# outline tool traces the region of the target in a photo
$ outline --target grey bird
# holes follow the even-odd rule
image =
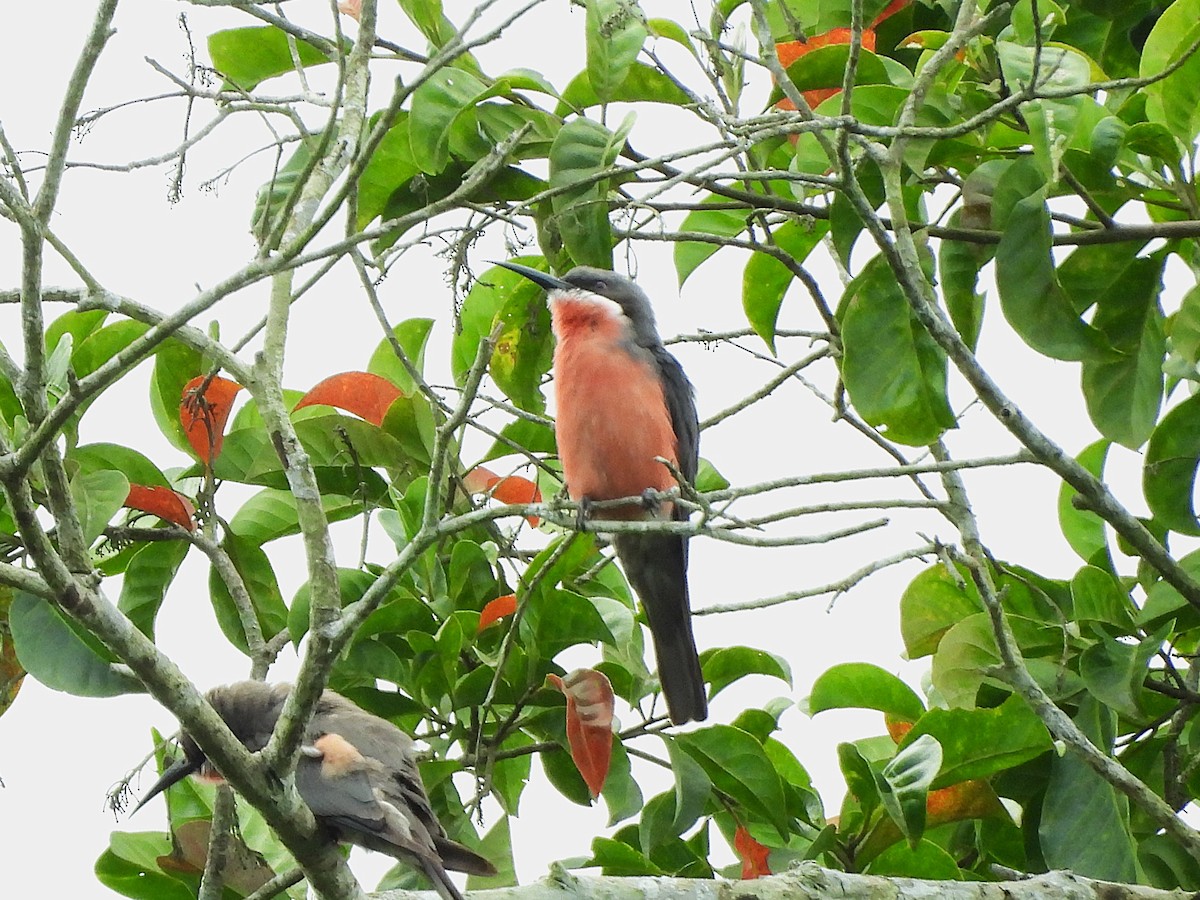
[[[590,502],[646,496],[676,487],[676,479],[657,457],[672,461],[687,482],[694,481],[698,465],[699,427],[692,386],[677,359],[662,345],[648,296],[631,280],[612,271],[580,266],[558,278],[520,264],[501,262],[501,266],[528,278],[547,292],[556,344],[554,359],[557,446],[569,495],[585,510]],[[687,577],[688,541],[678,534],[614,534],[616,554],[643,606],[655,646],[659,677],[672,723],[703,721],[707,715],[707,699],[692,628]],[[688,515],[678,504],[645,502],[602,510],[602,519],[630,520],[661,517],[683,522]]]
[[[448,838],[433,812],[412,755],[413,740],[391,722],[367,712],[339,694],[327,689],[319,698],[304,737],[295,774],[296,788],[318,822],[334,839],[390,855],[424,872],[444,900],[464,900],[448,875],[446,869],[484,876],[496,875],[495,866],[474,851]],[[289,684],[270,685],[254,681],[244,681],[211,689],[205,697],[235,736],[253,753],[265,748],[291,688]],[[191,774],[220,778],[198,744],[185,731],[180,740],[185,757],[168,768],[132,812],[136,812],[154,796]]]

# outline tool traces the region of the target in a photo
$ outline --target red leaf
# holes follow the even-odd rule
[[[388,408],[403,392],[388,380],[368,372],[345,372],[328,377],[319,383],[301,398],[294,409],[315,405],[328,405],[348,411],[375,425],[381,425]]]
[[[500,476],[483,466],[476,466],[463,476],[464,487],[471,493],[487,493],[500,502],[512,504],[535,503],[541,502],[542,496],[536,484],[528,479],[517,475]],[[533,528],[541,521],[537,516],[530,515],[525,518]]]
[[[742,880],[748,880],[772,874],[768,863],[769,849],[755,840],[744,826],[738,825],[735,831],[734,845],[735,850],[742,862]]]
[[[241,388],[237,383],[219,376],[196,376],[185,385],[181,396],[180,418],[189,442],[197,456],[205,463],[210,463],[219,455],[223,443],[224,431],[231,410],[234,397]],[[207,387],[202,387],[207,380]]]
[[[811,51],[826,46],[851,43],[851,28],[840,27],[802,40],[776,43],[776,53],[781,64],[786,68]],[[841,91],[841,85],[807,90],[802,94],[810,108],[815,109],[818,105]],[[876,45],[876,35],[872,28],[867,28],[862,32],[862,47],[874,53]],[[776,107],[783,110],[796,110],[795,106],[787,97],[776,102]],[[903,4],[909,0],[894,0]],[[884,10],[890,16],[894,11]]]
[[[878,25],[898,12],[909,4],[910,0],[892,0],[885,9],[878,14],[870,25],[872,29],[878,26]]]
[[[593,669],[576,669],[564,678],[551,674],[546,677],[553,685],[564,693],[567,702],[566,719],[568,742],[573,760],[594,798],[599,796],[607,776],[611,758],[614,696],[611,684],[605,675]]]
[[[516,609],[516,594],[509,594],[498,597],[487,603],[481,612],[477,632],[481,632],[492,624],[504,617],[514,614]]]
[[[195,508],[187,497],[165,486],[147,486],[131,484],[124,506],[152,514],[194,532],[195,528],[194,518]]]

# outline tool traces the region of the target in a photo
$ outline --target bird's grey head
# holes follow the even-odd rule
[[[630,322],[636,343],[642,346],[651,347],[661,344],[650,299],[631,279],[612,271],[585,266],[575,267],[561,278],[518,264],[502,262],[497,265],[519,273],[549,292],[587,292],[616,302]]]

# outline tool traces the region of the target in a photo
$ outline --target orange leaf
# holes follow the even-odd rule
[[[509,594],[498,597],[487,603],[481,612],[477,632],[481,632],[492,624],[504,617],[514,614],[516,609],[516,594]]]
[[[368,372],[346,372],[331,376],[323,380],[302,397],[294,409],[315,405],[326,405],[346,410],[375,425],[381,425],[388,408],[403,392],[388,380]]]
[[[803,40],[776,43],[776,53],[781,64],[786,68],[811,51],[826,46],[851,43],[851,28],[839,27]],[[814,109],[827,99],[839,93],[841,89],[840,85],[823,88],[817,88],[804,91],[802,95],[810,108]],[[876,35],[872,28],[867,28],[862,32],[862,46],[869,51],[874,52],[876,45]],[[784,110],[796,110],[795,106],[787,97],[776,102],[776,108]],[[909,0],[894,0],[904,3]]]
[[[487,493],[500,502],[513,504],[541,502],[542,496],[537,486],[533,481],[516,475],[500,476],[483,466],[476,466],[463,476],[464,487],[471,493]],[[536,527],[540,520],[537,516],[530,515],[525,517],[531,526]]]
[[[898,12],[909,4],[910,0],[891,0],[887,7],[877,15],[870,25],[872,29],[878,26],[878,25]]]
[[[911,729],[913,727],[913,723],[895,718],[885,713],[885,725],[888,732],[895,743],[899,744]]]
[[[994,816],[1003,813],[1003,809],[992,788],[981,780],[970,780],[929,792],[927,799],[927,829],[951,822]]]
[[[165,486],[145,486],[131,483],[129,492],[124,504],[125,507],[149,513],[191,531],[195,530],[194,516],[196,511],[189,499],[183,495]]]
[[[223,443],[224,431],[231,410],[234,397],[241,388],[237,383],[219,376],[196,376],[185,385],[181,396],[180,418],[189,442],[197,456],[205,463],[210,463],[219,455]]]
[[[566,721],[568,742],[573,760],[594,798],[599,796],[607,776],[611,759],[614,694],[611,684],[605,675],[593,669],[578,669],[561,678],[551,673],[546,678],[567,697]]]
[[[738,825],[735,831],[734,844],[735,850],[742,861],[742,880],[748,880],[772,874],[768,863],[769,849],[755,840],[744,826]]]

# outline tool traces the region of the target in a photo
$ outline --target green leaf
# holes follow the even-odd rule
[[[674,739],[666,734],[659,734],[667,749],[674,778],[675,815],[671,827],[672,833],[678,835],[690,828],[702,816],[712,794],[713,782],[705,772],[704,767],[680,747]]]
[[[395,122],[383,136],[360,176],[357,186],[358,197],[357,224],[360,230],[381,215],[393,193],[412,180],[422,169],[415,160],[409,136],[409,114],[407,110],[398,111]]]
[[[974,708],[976,696],[986,677],[985,672],[1001,663],[991,628],[990,619],[986,613],[978,612],[965,618],[950,628],[943,636],[933,659],[931,677],[933,684],[951,708]]]
[[[848,64],[850,48],[848,44],[831,44],[808,51],[786,68],[789,78],[800,92],[828,88],[842,88]],[[860,48],[855,73],[855,85],[889,84],[890,80],[887,69],[880,57],[865,48]],[[782,97],[782,91],[776,88],[769,102],[773,103]]]
[[[1044,189],[1016,203],[1009,217],[996,252],[996,280],[1005,317],[1025,343],[1038,352],[1055,359],[1070,360],[1093,358],[1107,350],[1107,343],[1101,333],[1081,320],[1057,280],[1051,252],[1051,231],[1049,214]]]
[[[623,741],[614,736],[610,764],[601,794],[608,810],[607,827],[611,827],[641,812],[644,806],[643,796],[637,781],[632,777],[630,762]]]
[[[412,101],[412,111],[409,117],[409,142],[413,160],[420,169],[429,174],[438,174],[445,169],[450,159],[450,145],[451,129],[458,117],[472,108],[477,100],[488,93],[488,86],[466,71],[451,66],[437,71],[415,90]]]
[[[150,326],[144,323],[130,320],[122,320],[97,329],[75,344],[75,348],[71,354],[71,365],[77,377],[82,378],[93,373],[98,368],[147,332]]]
[[[97,539],[111,520],[123,506],[129,492],[129,481],[121,472],[99,470],[86,473],[80,473],[70,480],[70,488],[85,541],[89,546]]]
[[[963,340],[973,352],[976,348],[982,326],[985,298],[984,294],[977,291],[978,276],[981,268],[993,255],[989,249],[963,241],[944,240],[940,242],[938,257],[939,278],[943,301],[953,324]],[[960,209],[952,215],[949,224],[953,227],[961,227],[962,217]]]
[[[297,591],[288,610],[287,623],[289,634],[294,644],[298,645],[301,639],[308,631],[311,606],[311,582],[306,581]],[[340,605],[344,607],[360,599],[376,580],[375,576],[362,570],[339,567],[337,571],[340,596]],[[356,636],[359,640],[367,637],[373,632],[365,629],[359,631]]]
[[[153,639],[155,618],[169,588],[190,547],[186,540],[150,542],[135,553],[124,573],[118,607],[141,632]]]
[[[999,707],[987,709],[932,709],[922,715],[900,744],[902,750],[924,735],[930,735],[938,740],[943,754],[940,770],[931,786],[936,789],[973,779],[984,779],[1039,756],[1052,748],[1052,740],[1044,724],[1021,698],[1011,694]]]
[[[230,530],[221,545],[240,575],[250,596],[251,603],[264,637],[268,640],[286,627],[288,613],[269,559],[260,546]],[[248,646],[237,607],[223,579],[215,568],[210,568],[209,592],[218,623],[227,639],[243,653],[248,653]]]
[[[840,313],[843,345],[842,375],[854,407],[867,423],[881,427],[888,438],[903,444],[924,445],[933,442],[947,429],[957,425],[947,397],[947,367],[945,354],[915,317],[884,257],[875,257],[849,287]]]
[[[517,815],[521,796],[530,778],[534,753],[526,753],[496,759],[492,765],[491,776],[493,795],[507,815]],[[503,752],[520,750],[534,743],[533,739],[523,731],[513,731],[504,741],[499,750]]]
[[[587,71],[589,82],[601,102],[610,102],[626,79],[648,35],[644,17],[635,0],[586,0],[586,29]]]
[[[1177,589],[1164,580],[1159,580],[1152,584],[1147,591],[1146,601],[1137,617],[1139,626],[1154,627],[1171,618],[1195,618],[1195,610]],[[1184,571],[1194,578],[1200,578],[1200,550],[1183,555],[1178,561]]]
[[[1043,801],[1038,833],[1041,852],[1048,867],[1068,869],[1082,876],[1110,881],[1131,883],[1138,881],[1135,845],[1130,832],[1128,801],[1074,752],[1051,758],[1049,780]],[[1111,746],[1114,714],[1089,696],[1080,706],[1074,720],[1094,743],[1105,751]]]
[[[657,68],[635,61],[630,68],[624,81],[613,90],[608,102],[639,103],[637,102],[683,105],[691,102],[691,98],[668,76]],[[585,70],[575,77],[562,92],[561,99],[555,110],[556,116],[565,117],[574,112],[580,112],[603,103]]]
[[[706,650],[701,657],[704,681],[710,684],[710,700],[726,687],[743,677],[756,674],[775,677],[792,686],[790,666],[785,659],[765,651],[742,646]]]
[[[924,734],[903,746],[881,772],[878,782],[882,805],[913,847],[920,840],[924,832],[928,791],[941,765],[943,756],[940,743],[929,734]]]
[[[783,839],[787,840],[788,828],[785,815],[786,803],[781,782],[759,742],[746,732],[728,725],[714,725],[674,737],[680,747],[700,765],[716,790],[723,792],[759,820],[774,826]]]
[[[500,438],[492,446],[479,462],[484,463],[496,459],[515,455],[524,456],[522,450],[534,454],[548,454],[552,455],[556,453],[556,441],[553,427],[549,423],[521,418],[508,423],[500,431]],[[514,445],[523,450],[515,449]]]
[[[1079,672],[1088,690],[1098,701],[1119,714],[1136,721],[1145,720],[1146,714],[1142,701],[1145,681],[1149,672],[1149,661],[1154,658],[1173,629],[1173,623],[1168,622],[1137,644],[1129,644],[1104,636],[1083,651],[1079,659]]]
[[[156,352],[150,391],[151,408],[159,429],[172,445],[188,454],[193,453],[180,419],[180,405],[185,384],[200,373],[202,364],[201,354],[173,338],[162,343]]]
[[[1138,860],[1150,883],[1157,887],[1168,890],[1179,888],[1189,891],[1200,889],[1200,863],[1171,837],[1165,834],[1155,834],[1140,840],[1138,844]]]
[[[563,797],[580,806],[590,806],[592,802],[590,791],[579,772],[569,753],[561,749],[542,752],[538,755],[544,771],[550,783]]]
[[[544,413],[545,401],[541,387],[545,375],[551,366],[554,348],[549,310],[541,288],[519,275],[523,283],[516,284],[496,313],[494,324],[500,326],[488,372],[505,394],[517,407],[536,414]]]
[[[570,591],[544,589],[535,591],[528,599],[522,624],[522,631],[528,630],[529,640],[543,659],[551,659],[568,647],[586,643],[615,645],[615,640],[596,607],[589,599]]]
[[[870,764],[854,743],[843,742],[837,745],[837,753],[840,769],[850,794],[857,800],[861,812],[864,817],[869,817],[878,806],[880,801],[879,788]]]
[[[794,280],[793,271],[779,259],[765,253],[756,252],[749,259],[744,269],[742,283],[742,302],[749,324],[774,353],[776,324],[785,293]],[[771,233],[772,243],[800,265],[829,231],[828,223],[792,220],[784,223]],[[676,246],[677,263],[681,245]]]
[[[943,564],[937,564],[921,572],[906,588],[900,599],[901,632],[907,655],[912,659],[930,655],[936,651],[942,637],[953,625],[980,610],[980,604],[976,594],[969,588],[961,573],[951,572]]]
[[[402,321],[393,328],[393,337],[409,362],[419,373],[423,373],[426,347],[434,322],[432,318],[414,318]],[[414,380],[394,349],[392,340],[383,339],[373,352],[367,367],[367,372],[384,377],[408,396],[416,391]]]
[[[1099,622],[1116,629],[1123,634],[1132,634],[1135,628],[1134,617],[1136,610],[1128,593],[1109,572],[1094,566],[1083,566],[1072,579],[1071,586],[1074,619],[1082,622],[1087,621]]]
[[[592,840],[592,856],[587,865],[600,867],[603,875],[623,876],[646,875],[659,876],[666,874],[638,850],[623,842],[607,838],[597,838]]]
[[[1158,300],[1166,252],[1132,260],[1121,275],[1096,297],[1096,310],[1092,323],[1118,352],[1084,356],[1082,370],[1084,395],[1092,422],[1106,438],[1135,450],[1148,440],[1155,426],[1163,394],[1163,359],[1166,351],[1162,312]]]
[[[469,891],[515,886],[518,882],[515,870],[512,842],[510,818],[502,815],[482,838],[476,848],[480,854],[493,863],[498,870],[498,875],[489,877],[470,875],[467,880],[467,887]]]
[[[262,184],[257,192],[251,214],[251,231],[261,245],[265,246],[280,229],[281,225],[294,207],[304,186],[316,163],[316,155],[322,150],[322,135],[309,135],[300,141],[285,163],[274,170],[269,180]]]
[[[273,26],[230,29],[216,32],[207,37],[208,50],[213,66],[228,82],[245,91],[250,91],[263,81],[295,70],[291,47],[293,43],[301,65],[305,67],[331,61],[325,53],[303,39],[295,38]]]
[[[349,495],[361,493],[378,497],[381,481],[368,469],[400,467],[408,457],[402,444],[380,427],[352,416],[323,412],[295,419],[294,428],[317,473],[322,489]],[[214,463],[214,473],[220,479],[283,489],[289,486],[273,443],[265,428],[254,426],[231,431],[226,435],[222,452]]]
[[[688,213],[680,227],[680,232],[709,234],[721,238],[730,238],[739,235],[746,229],[748,216],[744,209],[708,209],[702,208]],[[719,250],[721,244],[696,241],[679,241],[674,244],[674,263],[680,288],[692,273],[706,260]],[[703,204],[720,204],[729,202],[724,198],[713,194],[704,199]]]
[[[1146,112],[1151,121],[1160,123],[1189,146],[1200,133],[1200,55],[1194,54],[1166,78],[1149,85],[1144,90],[1147,95]],[[1142,51],[1139,74],[1143,78],[1159,74],[1179,59],[1193,44],[1200,33],[1200,0],[1176,0],[1160,16],[1147,37]]]
[[[591,120],[579,118],[565,124],[555,139],[549,157],[551,190],[559,191],[552,198],[553,218],[566,248],[576,263],[607,269],[612,269],[612,239],[608,213],[608,195],[609,179],[595,177],[615,163],[633,119],[628,119],[616,133]]]
[[[694,481],[694,486],[698,492],[704,493],[710,491],[723,490],[730,487],[730,483],[713,465],[708,459],[701,457],[698,464],[697,471]]]
[[[261,545],[283,537],[299,533],[299,519],[295,497],[290,491],[268,488],[258,492],[244,502],[230,522],[230,528],[253,543]],[[321,496],[322,508],[328,521],[335,522],[363,514],[365,508],[364,497],[348,497],[333,493],[326,493]]]
[[[170,482],[158,467],[144,455],[134,449],[111,443],[96,443],[76,447],[68,453],[67,459],[76,465],[80,474],[87,475],[100,471],[116,471],[124,475],[129,483],[147,486],[163,486],[170,487]]]
[[[829,709],[852,708],[876,709],[905,721],[917,721],[925,711],[923,703],[912,689],[896,676],[877,666],[867,663],[844,663],[832,667],[818,678],[805,705],[810,716]]]
[[[9,626],[18,661],[25,670],[40,682],[51,689],[87,697],[109,697],[123,694],[144,692],[144,688],[135,677],[97,654],[67,623],[61,614],[48,602],[35,596],[18,591],[14,596],[9,612]]]
[[[172,851],[172,843],[169,834],[161,832],[134,833],[115,831],[110,834],[109,845],[97,860],[94,869],[98,881],[111,890],[135,900],[188,900],[195,897],[199,879],[195,876],[189,879],[164,872],[158,864],[158,858],[169,857]]]
[[[1189,535],[1200,535],[1200,525],[1193,508],[1193,494],[1197,467],[1200,463],[1200,395],[1195,395],[1185,400],[1164,416],[1151,436],[1143,468],[1143,493],[1156,520],[1170,530]]]
[[[1079,493],[1065,481],[1059,490],[1058,513],[1060,527],[1069,545],[1083,560],[1088,561],[1107,548],[1106,526],[1103,519],[1093,511],[1076,507],[1074,502]],[[1076,461],[1097,478],[1102,478],[1110,442],[1102,440],[1089,445],[1076,457]]]
[[[1090,66],[1086,57],[1070,48],[1059,46],[1044,46],[1037,48],[1002,40],[996,43],[996,51],[1008,85],[1024,88],[1033,82],[1036,57],[1038,87],[1050,90],[1068,90],[1081,88],[1091,80]],[[1060,99],[1041,98],[1022,104],[1022,115],[1026,118],[1035,159],[1049,182],[1059,179],[1063,153],[1074,134],[1084,96],[1079,95]]]
[[[909,878],[932,879],[943,881],[962,881],[964,876],[951,854],[937,844],[927,839],[921,839],[915,845],[896,843],[884,850],[870,862],[866,870],[869,875]]]

